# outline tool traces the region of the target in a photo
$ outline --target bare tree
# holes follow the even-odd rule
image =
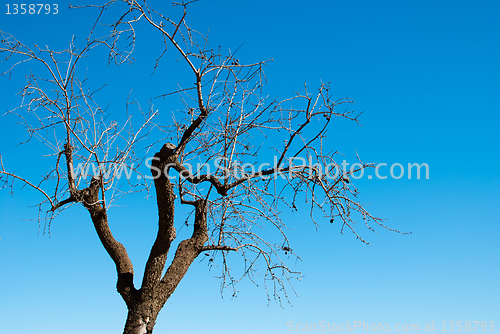
[[[56,214],[78,203],[87,209],[102,244],[116,265],[118,291],[127,305],[128,313],[124,333],[152,333],[159,312],[197,257],[204,254],[209,264],[220,261],[222,288],[233,288],[242,277],[257,279],[257,264],[264,265],[264,280],[269,299],[286,300],[291,280],[301,275],[288,267],[287,258],[296,256],[286,236],[286,222],[282,220],[281,210],[307,210],[315,225],[322,221],[337,222],[341,232],[347,229],[363,242],[367,243],[355,230],[355,220],[362,220],[371,231],[371,223],[387,228],[380,220],[367,212],[357,199],[358,191],[349,179],[349,174],[374,165],[360,162],[358,170],[341,171],[326,134],[335,116],[358,123],[358,114],[338,109],[340,105],[353,102],[348,99],[335,100],[331,97],[328,83],[312,91],[307,87],[285,100],[270,99],[263,91],[266,80],[263,69],[267,61],[246,64],[236,59],[235,53],[224,54],[218,49],[211,49],[205,36],[190,28],[186,20],[188,3],[173,3],[180,14],[175,20],[161,14],[143,2],[132,0],[113,0],[101,6],[87,6],[98,10],[97,20],[84,44],[78,47],[73,39],[67,49],[59,51],[37,46],[29,47],[6,32],[1,31],[1,52],[6,75],[31,64],[26,84],[20,91],[21,105],[8,113],[19,115],[29,134],[29,140],[36,137],[51,149],[54,163],[42,180],[31,181],[1,165],[0,178],[3,187],[12,187],[14,179],[42,193],[45,199],[41,204],[39,220],[47,228]],[[118,117],[98,104],[99,89],[92,90],[83,68],[104,49],[110,64],[132,62],[138,27],[150,30],[164,49],[151,69],[156,70],[166,52],[177,52],[191,73],[190,84],[152,98],[147,110],[142,110],[136,100],[127,100],[125,118]],[[154,187],[158,210],[158,231],[145,267],[141,287],[133,286],[134,269],[124,246],[114,238],[108,225],[109,209],[118,198],[137,192],[147,192]],[[158,119],[159,112],[154,107],[154,100],[174,97],[184,105],[167,123]],[[192,228],[192,236],[179,242],[170,266],[164,268],[179,225]],[[244,265],[241,275],[234,274],[227,263],[231,252],[241,255]],[[185,222],[176,221],[174,211],[180,207],[189,207],[191,214]],[[265,226],[273,226],[277,232],[275,240],[268,240],[258,233]],[[132,115],[141,115],[139,123]]]

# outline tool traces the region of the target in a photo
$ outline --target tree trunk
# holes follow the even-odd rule
[[[129,275],[120,280],[120,274],[117,286],[128,307],[128,314],[123,334],[152,334],[156,319],[161,309],[178,285],[195,259],[202,251],[204,244],[208,241],[207,226],[207,199],[200,199],[184,202],[195,207],[195,213],[193,231],[191,238],[181,241],[178,246],[172,262],[163,277],[161,277],[163,271],[170,246],[176,235],[174,226],[175,196],[172,183],[164,173],[157,174],[165,169],[168,165],[176,162],[177,157],[173,155],[174,145],[165,144],[155,156],[157,160],[153,161],[152,173],[155,178],[155,184],[159,216],[159,226],[157,236],[146,265],[141,289],[137,290],[133,287],[133,275]]]
[[[142,301],[128,307],[128,313],[126,322],[123,334],[150,334],[153,332],[153,328],[155,324],[156,319],[161,307],[158,307],[154,301]]]

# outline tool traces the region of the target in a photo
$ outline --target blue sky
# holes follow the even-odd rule
[[[292,307],[281,308],[272,301],[268,307],[264,289],[245,282],[240,285],[238,298],[220,297],[219,283],[203,262],[194,264],[160,314],[155,333],[287,333],[287,324],[342,323],[357,321],[387,324],[420,324],[422,332],[426,323],[436,322],[436,331],[443,330],[443,321],[493,321],[500,329],[500,288],[499,204],[500,194],[498,131],[500,104],[500,3],[492,1],[314,1],[239,2],[214,0],[195,3],[187,17],[193,28],[205,33],[209,28],[211,45],[238,51],[240,59],[249,62],[273,58],[266,68],[268,94],[284,98],[301,89],[306,81],[311,88],[330,80],[334,96],[353,98],[357,104],[348,106],[363,112],[361,127],[343,121],[335,125],[333,146],[353,162],[356,151],[365,162],[402,163],[427,163],[430,167],[430,179],[361,179],[356,181],[362,203],[370,203],[370,212],[386,219],[388,226],[413,233],[405,236],[378,229],[378,234],[360,231],[372,246],[363,245],[347,232],[343,237],[333,225],[323,224],[316,230],[306,213],[284,212],[292,229],[289,235],[303,261],[295,266],[305,277],[294,285],[299,297],[291,296]],[[83,208],[71,207],[53,222],[50,236],[42,234],[36,221],[38,194],[18,185],[13,194],[0,190],[0,300],[1,332],[30,333],[120,333],[126,316],[126,306],[115,289],[116,277],[113,264],[103,249]],[[0,28],[28,43],[64,48],[73,34],[84,37],[90,14],[69,10],[61,2],[59,15],[8,16],[2,6]],[[111,227],[117,239],[126,245],[137,272],[141,271],[153,238],[157,214],[154,201],[140,202],[146,216],[131,205],[116,210]],[[0,150],[6,168],[36,180],[42,173],[32,169],[49,160],[38,155],[39,144],[15,145],[27,137],[15,118],[5,115],[0,122]],[[107,88],[114,99],[125,98],[132,87],[138,98],[147,99],[156,83],[144,84],[132,80]],[[20,102],[15,95],[24,79],[1,77],[2,114]],[[97,62],[89,73],[106,73],[111,83],[118,70]],[[168,66],[163,74],[175,81],[184,69]],[[129,76],[151,71],[151,65],[130,67]],[[148,44],[148,35],[142,35],[142,43]]]

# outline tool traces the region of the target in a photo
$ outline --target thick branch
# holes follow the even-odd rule
[[[157,203],[159,219],[157,237],[151,250],[149,258],[146,264],[145,271],[142,283],[142,289],[151,292],[156,283],[160,280],[171,243],[175,239],[176,231],[174,227],[175,195],[172,184],[164,172],[166,164],[176,158],[172,154],[174,145],[170,144],[165,144],[160,151],[155,156],[152,166],[152,172],[156,189]],[[162,171],[157,175],[158,169]]]
[[[91,185],[87,188],[83,190],[84,205],[90,214],[96,231],[102,244],[114,262],[115,264],[118,276],[117,289],[127,304],[131,303],[135,296],[136,290],[133,284],[133,277],[134,273],[132,264],[124,246],[115,239],[112,234],[109,227],[106,211],[100,204],[99,197],[100,181],[96,179],[92,179]]]
[[[198,184],[202,182],[209,181],[216,189],[218,193],[223,196],[227,196],[227,191],[229,188],[221,183],[215,176],[208,174],[203,174],[195,177],[190,173],[188,169],[183,166],[180,162],[176,161],[170,166],[178,172],[189,182],[194,184]]]
[[[73,165],[73,157],[71,144],[68,141],[64,146],[64,152],[66,159],[68,184],[71,196],[74,196],[76,191],[76,187],[75,183]]]
[[[193,261],[203,250],[203,245],[208,241],[207,228],[207,201],[200,199],[195,202],[195,219],[193,233],[191,238],[181,241],[177,249],[175,256],[170,266],[162,279],[157,291],[162,306],[173,292],[186,273]]]

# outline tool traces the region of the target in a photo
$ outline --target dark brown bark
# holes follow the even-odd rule
[[[173,144],[165,144],[160,151],[156,154],[152,164],[152,173],[156,190],[158,213],[159,216],[157,236],[150,253],[146,266],[141,288],[146,293],[151,294],[155,286],[160,280],[165,264],[170,246],[176,235],[176,231],[174,227],[175,195],[172,184],[167,176],[168,170],[164,171],[166,166],[176,160],[176,156],[173,155]]]
[[[161,277],[172,241],[175,239],[174,217],[175,205],[175,196],[172,184],[164,172],[166,166],[173,165],[176,161],[172,145],[167,144],[155,155],[156,159],[152,164],[152,171],[155,181],[159,219],[158,233],[147,262],[141,288],[135,292],[133,297],[128,304],[128,314],[124,334],[137,334],[152,333],[158,313],[181,281],[196,257],[200,254],[205,243],[208,239],[207,230],[207,204],[205,200],[199,200],[189,203],[195,206],[195,217],[193,233],[191,238],[181,241],[176,252],[173,260],[162,279]],[[161,170],[162,175],[156,175],[158,169]]]
[[[81,191],[84,205],[90,214],[92,220],[96,231],[102,244],[114,262],[116,267],[118,277],[117,282],[117,289],[128,306],[133,300],[137,291],[133,285],[133,278],[134,272],[132,264],[124,246],[115,239],[112,234],[109,227],[106,211],[100,203],[99,198],[100,180],[94,178],[89,187]]]
[[[171,265],[167,270],[158,287],[159,296],[161,299],[162,304],[164,304],[176,288],[179,283],[186,273],[189,267],[194,260],[201,252],[205,243],[208,239],[207,230],[207,201],[199,199],[194,204],[196,208],[194,228],[191,238],[182,241],[177,248],[176,253]]]
[[[152,308],[151,302],[140,302],[128,307],[128,313],[126,322],[123,334],[137,334],[152,333],[153,328],[156,317],[158,313],[156,312],[155,316],[153,317],[151,312]],[[154,324],[149,329],[147,328],[150,323]]]

